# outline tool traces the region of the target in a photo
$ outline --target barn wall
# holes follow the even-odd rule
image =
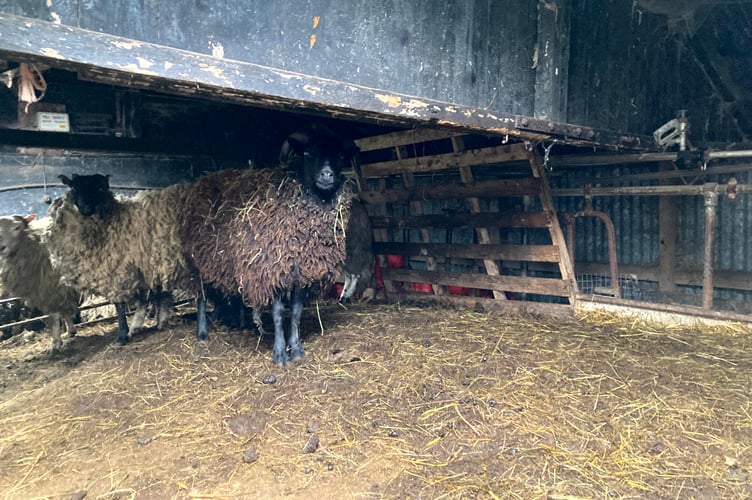
[[[719,4],[694,12],[681,13],[677,4],[676,16],[654,13],[629,0],[573,0],[569,76],[568,122],[586,124],[593,127],[647,135],[675,116],[680,109],[686,109],[691,123],[690,139],[700,146],[708,142],[734,142],[748,139],[750,105],[748,96],[743,95],[751,82],[742,69],[749,66],[745,49],[748,29],[743,28],[749,14],[738,5]]]
[[[173,157],[141,155],[118,155],[96,154],[62,155],[53,153],[37,154],[9,153],[5,152],[0,155],[0,216],[17,214],[24,215],[33,213],[42,216],[46,215],[49,201],[65,194],[67,190],[58,179],[58,175],[64,174],[70,177],[74,174],[88,175],[97,173],[110,176],[110,185],[128,187],[132,189],[114,191],[132,194],[136,192],[135,188],[161,188],[176,183],[190,180],[205,172],[216,169],[216,164],[208,157]],[[27,186],[23,189],[7,189],[14,186]]]
[[[615,225],[618,263],[623,268],[628,265],[633,271],[641,268],[640,279],[646,280],[632,298],[640,300],[657,300],[660,296],[653,272],[659,264],[659,198],[655,196],[593,197],[593,208],[607,214]],[[740,195],[733,201],[724,195],[718,197],[713,263],[714,272],[735,276],[741,281],[740,272],[752,277],[752,195]],[[704,200],[702,196],[675,196],[668,198],[677,206],[678,220],[676,270],[692,277],[694,282],[680,286],[687,295],[702,296],[702,274],[704,258],[705,216]],[[577,264],[575,272],[579,275],[593,270],[587,264],[604,264],[608,262],[607,234],[601,221],[594,218],[582,218],[577,220],[575,227],[575,253]],[[639,166],[624,166],[566,171],[552,177],[553,188],[581,187],[587,184],[600,185],[598,179],[657,171],[656,165],[644,164]],[[556,197],[557,210],[564,222],[564,214],[581,210],[586,206],[583,197]],[[716,289],[715,297],[721,301],[735,301],[737,305],[749,302],[752,297],[751,291]],[[741,184],[752,184],[752,172],[739,172],[732,175],[713,175],[702,178],[699,183],[727,183],[732,176]],[[629,185],[656,185],[655,181],[639,183],[621,183]],[[613,185],[612,181],[601,185]]]
[[[59,0],[54,2],[22,1],[1,0],[0,12],[58,21],[65,24],[206,54],[221,46],[224,57],[341,81],[449,102],[513,113],[533,115],[535,97],[533,59],[537,33],[537,2],[526,0],[463,2],[448,0],[377,0],[369,2],[339,2],[328,0],[303,0],[206,2],[202,1],[168,2],[131,0],[122,2]]]

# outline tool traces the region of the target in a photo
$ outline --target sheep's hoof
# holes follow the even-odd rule
[[[273,362],[278,366],[283,366],[287,364],[290,360],[290,358],[286,351],[285,353],[284,351],[280,353],[273,352],[272,359],[273,357]]]
[[[299,359],[304,357],[305,353],[302,347],[295,347],[290,349],[290,353],[289,354],[290,360],[294,360]]]
[[[118,336],[116,340],[117,344],[122,345],[123,345],[127,344],[130,340],[129,336],[125,335],[127,336]]]
[[[200,341],[207,341],[209,340],[209,336],[208,332],[199,332],[197,335],[197,339]]]

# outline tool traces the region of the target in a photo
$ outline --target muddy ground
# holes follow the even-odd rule
[[[307,308],[304,317],[306,359],[281,369],[271,363],[271,339],[219,326],[209,342],[196,342],[192,317],[175,317],[166,331],[145,330],[126,346],[114,345],[115,323],[107,322],[82,329],[58,357],[47,359],[48,335],[16,336],[0,343],[0,490],[5,498],[552,498],[752,498],[751,330],[741,325],[709,329],[649,325],[605,315],[567,320],[394,304],[360,304],[346,307],[329,303]]]

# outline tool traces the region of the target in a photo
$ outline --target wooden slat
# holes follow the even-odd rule
[[[460,132],[437,129],[425,128],[413,129],[357,139],[354,141],[361,152],[371,151],[408,145],[437,140],[447,139],[453,136],[460,135]]]
[[[420,185],[412,189],[396,188],[385,191],[366,191],[361,194],[361,198],[365,203],[378,204],[402,201],[412,201],[438,199],[449,199],[490,196],[512,196],[535,195],[539,194],[540,184],[538,180],[533,178],[525,178],[523,179],[513,179],[482,181],[466,186],[460,186],[452,184],[446,185]]]
[[[570,293],[569,287],[566,282],[559,278],[537,278],[513,276],[492,276],[484,274],[397,269],[386,269],[382,271],[384,279],[399,281],[430,283],[448,286],[454,285],[472,288],[502,291],[512,291],[522,293],[529,293],[552,296],[568,297]]]
[[[475,227],[475,231],[479,245],[486,245],[491,244],[491,234],[487,227]],[[492,258],[487,258],[483,260],[485,270],[488,275],[497,276],[500,274],[499,264]],[[471,185],[475,181],[471,166],[459,166],[461,180],[466,185]],[[478,214],[481,212],[480,201],[479,197],[470,197],[465,200],[467,206],[471,213]],[[452,142],[455,152],[460,149],[463,142],[461,138],[453,138]],[[493,290],[494,298],[498,300],[506,300],[506,296],[503,291]]]
[[[381,177],[406,173],[428,173],[464,167],[523,160],[527,160],[527,152],[524,143],[518,143],[486,148],[462,151],[430,156],[419,157],[362,165],[362,171],[364,178]]]
[[[489,244],[485,245],[469,244],[413,243],[379,242],[374,244],[374,251],[379,254],[395,254],[409,256],[429,256],[435,258],[491,259],[513,261],[544,262],[557,263],[559,259],[559,252],[557,247],[553,245],[523,245]]]
[[[461,227],[473,227],[480,225],[487,227],[520,228],[548,228],[551,222],[548,213],[542,212],[502,212],[500,213],[482,213],[478,214],[462,213],[439,215],[424,215],[419,217],[403,216],[373,216],[371,220],[374,228],[412,229],[426,227],[444,228]]]
[[[568,294],[571,305],[575,304],[578,289],[574,274],[573,267],[566,244],[562,229],[559,223],[548,180],[545,168],[541,159],[535,148],[527,152],[529,153],[529,159],[533,174],[541,183],[540,199],[544,210],[549,213],[551,223],[549,227],[552,241],[561,251],[559,266],[562,284],[568,289]]]

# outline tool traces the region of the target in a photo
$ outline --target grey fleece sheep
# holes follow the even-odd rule
[[[187,191],[183,185],[174,185],[163,190],[142,192],[135,199],[117,201],[110,190],[107,177],[97,174],[92,176],[61,177],[62,182],[71,188],[64,198],[56,200],[50,210],[52,221],[49,231],[49,247],[54,261],[67,283],[84,292],[100,295],[117,305],[119,319],[118,342],[125,343],[143,321],[143,307],[134,318],[130,330],[125,322],[125,302],[141,298],[141,306],[147,291],[169,291],[179,289],[196,292],[200,290],[200,281],[196,272],[184,258],[179,232],[181,213]],[[158,327],[167,319],[161,315]],[[203,324],[204,338],[207,329]]]
[[[239,292],[245,304],[257,311],[271,304],[275,328],[273,362],[282,365],[305,354],[299,340],[300,320],[305,297],[309,289],[331,283],[341,270],[345,260],[345,228],[353,195],[349,189],[343,185],[341,171],[355,153],[335,138],[322,133],[312,137],[290,136],[287,150],[298,159],[291,166],[294,176],[280,168],[257,170],[225,170],[206,175],[195,182],[184,226],[184,239],[189,256],[199,270],[203,280],[228,295]],[[289,339],[285,340],[282,316],[284,300],[289,294],[292,313]]]
[[[65,323],[69,335],[75,335],[74,318],[78,307],[79,295],[76,290],[61,283],[61,275],[52,267],[48,250],[37,235],[29,227],[29,223],[35,216],[0,218],[0,280],[7,291],[22,298],[27,305],[49,315],[53,339],[50,354],[58,352],[62,346],[61,333],[61,322]]]

